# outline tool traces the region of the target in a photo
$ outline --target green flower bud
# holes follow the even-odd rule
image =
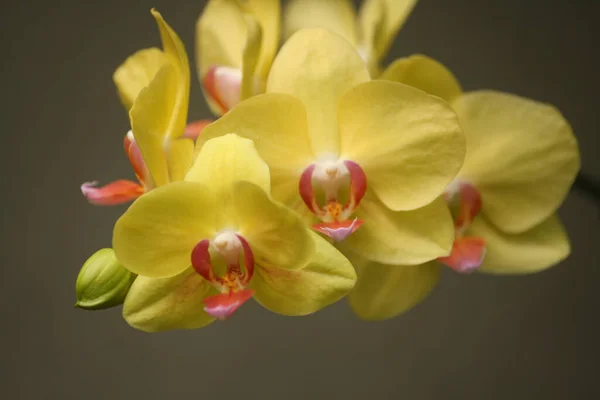
[[[76,293],[77,301],[75,307],[91,310],[105,309],[122,304],[128,291],[136,276],[119,263],[112,249],[108,248],[104,248],[96,252],[85,262],[78,275],[76,283]]]

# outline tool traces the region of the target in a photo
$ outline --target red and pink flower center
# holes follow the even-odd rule
[[[357,218],[351,219],[351,215],[355,211],[365,194],[367,186],[367,179],[361,167],[355,162],[348,160],[337,160],[333,161],[324,161],[312,164],[302,173],[299,183],[300,196],[311,212],[323,222],[313,225],[313,229],[326,235],[337,241],[342,241],[355,231],[362,225],[363,221]]]
[[[247,288],[252,278],[254,271],[254,257],[249,244],[243,237],[233,232],[227,231],[216,236],[213,241],[206,239],[199,242],[194,248],[191,255],[191,262],[195,271],[222,293],[204,298],[204,310],[213,317],[223,320],[230,316],[244,303],[253,296],[254,291]],[[220,276],[216,273],[211,260],[211,250],[222,258],[226,265],[226,272]],[[241,263],[243,259],[243,268]]]
[[[465,273],[471,272],[478,268],[482,263],[486,252],[486,243],[484,239],[479,237],[465,235],[468,228],[479,213],[481,209],[481,195],[475,186],[468,182],[462,181],[454,181],[447,189],[444,195],[452,213],[454,219],[455,231],[455,238],[450,256],[438,258],[438,261],[458,272]]]

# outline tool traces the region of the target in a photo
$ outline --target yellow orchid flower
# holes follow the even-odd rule
[[[305,28],[324,28],[340,35],[353,44],[366,63],[372,76],[379,76],[379,63],[386,55],[395,37],[417,3],[417,0],[364,0],[357,15],[351,0],[290,0],[284,9],[283,32],[285,40],[299,30]]]
[[[81,187],[82,192],[91,203],[98,205],[112,205],[130,201],[155,187],[174,181],[182,180],[191,163],[193,155],[193,136],[201,127],[202,122],[186,127],[189,98],[190,76],[188,59],[183,45],[177,35],[156,10],[150,11],[157,22],[164,50],[156,48],[145,49],[137,52],[126,60],[115,72],[113,78],[122,101],[129,113],[131,130],[125,135],[124,146],[139,183],[126,180],[118,180],[102,187],[96,187],[96,182],[86,182]]]
[[[312,313],[338,300],[350,291],[356,280],[354,269],[347,259],[325,240],[309,230],[297,214],[270,198],[270,177],[268,165],[259,157],[252,141],[231,134],[207,141],[184,180],[158,188],[136,200],[114,227],[113,247],[118,260],[128,269],[139,275],[131,287],[124,302],[123,315],[129,324],[146,332],[201,327],[217,319],[227,318],[252,296],[269,310],[286,315],[303,315]]]
[[[423,265],[401,267],[370,262],[359,257],[350,257],[359,275],[358,285],[349,297],[350,303],[358,315],[366,319],[385,319],[399,314],[419,303],[431,291],[438,281],[441,265],[445,265],[458,272],[478,271],[495,274],[524,274],[538,272],[556,264],[568,256],[570,247],[566,232],[555,213],[567,194],[580,167],[580,157],[576,140],[568,123],[558,110],[552,106],[509,94],[487,90],[463,93],[457,80],[449,70],[437,61],[422,55],[415,55],[395,62],[382,74],[382,78],[413,85],[448,101],[457,113],[465,134],[467,147],[465,162],[455,181],[448,186],[445,197],[454,215],[456,236],[451,255]]]
[[[449,254],[453,238],[452,219],[441,197],[445,187],[454,179],[463,162],[465,147],[456,115],[444,101],[403,84],[383,81],[371,81],[365,65],[350,43],[341,37],[323,29],[306,29],[298,32],[283,46],[273,64],[267,83],[267,93],[253,97],[239,104],[218,120],[206,128],[197,142],[197,149],[201,149],[205,142],[226,132],[235,132],[254,141],[260,155],[270,165],[274,198],[299,211],[308,211],[314,228],[337,241],[344,240],[341,249],[349,248],[375,261],[397,264],[417,264]]]
[[[265,82],[278,47],[280,32],[280,0],[209,0],[196,24],[196,59],[199,79],[202,84],[209,107],[217,115],[222,115],[240,101],[264,91]]]

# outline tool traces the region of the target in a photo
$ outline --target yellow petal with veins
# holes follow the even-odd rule
[[[166,136],[171,139],[178,138],[184,134],[187,123],[187,118],[189,98],[190,82],[190,76],[189,63],[185,48],[179,37],[169,25],[164,20],[160,13],[152,9],[152,14],[156,20],[159,29],[164,51],[171,59],[178,72],[178,83],[176,89],[175,102],[172,107],[172,114]]]
[[[376,45],[378,38],[380,37],[384,22],[384,8],[382,0],[365,0],[362,4],[359,13],[358,23],[360,32],[360,39],[357,48],[363,59],[367,65],[372,77],[377,77],[380,73],[379,61],[380,59]]]
[[[191,268],[189,268],[179,274],[169,278],[151,278],[138,276],[128,292],[123,307],[123,317],[132,327],[147,332],[157,332],[178,329],[192,329],[201,328],[216,320],[204,311],[203,301],[205,297],[217,293],[214,288]]]
[[[388,50],[399,31],[417,3],[417,0],[364,0],[359,13],[359,19],[363,34],[363,40],[373,46],[375,52],[375,56],[378,61],[385,57]],[[374,32],[371,34],[364,35],[366,32]]]
[[[257,21],[262,33],[260,49],[260,55],[258,59],[256,70],[257,75],[265,82],[278,48],[280,39],[280,18],[281,9],[279,0],[244,0],[239,3],[243,11]]]
[[[119,66],[113,75],[113,80],[118,89],[118,93],[123,104],[128,111],[131,108],[140,91],[147,86],[148,86],[160,68],[165,62],[166,58],[165,54],[159,48],[149,48],[138,51],[129,57],[124,63]]]
[[[233,134],[228,134],[223,136],[210,140],[203,145],[192,167],[186,176],[185,180],[203,184],[215,195],[219,203],[218,218],[222,226],[232,225],[236,223],[233,210],[234,184],[239,181],[248,181],[258,186],[266,193],[270,192],[270,181],[269,168],[259,155],[252,141]]]
[[[337,155],[339,151],[338,114],[338,103],[343,93],[358,84],[369,80],[369,74],[362,60],[352,45],[340,36],[322,29],[304,29],[293,35],[283,46],[274,62],[267,84],[267,92],[287,93],[301,100],[307,111],[308,131],[313,151],[317,157],[327,154]]]
[[[339,300],[351,290],[356,281],[356,274],[350,262],[337,250],[324,239],[311,232],[311,236],[316,247],[316,251],[310,262],[304,268],[297,270],[287,270],[273,266],[258,266],[251,282],[251,288],[255,290],[254,298],[262,305],[271,311],[285,315],[296,316],[311,314]]]
[[[246,20],[248,27],[247,39],[243,50],[242,77],[240,99],[242,101],[252,96],[259,91],[264,91],[264,88],[257,88],[257,81],[255,78],[255,71],[260,61],[261,42],[263,33],[259,23],[251,17],[247,17]],[[265,84],[259,81],[258,85]]]
[[[482,213],[497,227],[506,233],[518,233],[529,229],[543,221],[554,212],[563,201],[569,190],[580,167],[580,157],[576,139],[569,124],[557,109],[551,106],[513,95],[491,91],[477,91],[462,95],[453,104],[464,130],[467,143],[467,157],[458,177],[474,183],[482,196]]]
[[[346,255],[350,252],[380,263],[399,265],[414,265],[423,263],[449,254],[454,240],[454,226],[452,218],[444,200],[439,198],[429,205],[415,210],[396,212],[390,210],[371,194],[367,193],[356,211],[356,217],[364,221],[363,225],[338,246]]]
[[[246,40],[246,24],[243,15],[236,0],[211,0],[206,5],[196,24],[196,58],[200,80],[201,82],[209,67],[216,65],[241,68],[243,48]]]
[[[570,245],[566,231],[556,215],[552,215],[540,224],[524,232],[517,234],[509,234],[499,231],[483,217],[476,218],[468,231],[468,235],[483,237],[486,242],[486,253],[479,271],[494,274],[526,274],[538,272],[555,265],[566,258],[570,252]]]
[[[139,92],[129,113],[132,130],[150,174],[154,186],[166,185],[170,180],[166,154],[169,149],[169,142],[183,135],[187,122],[187,115],[189,96],[189,65],[185,49],[179,38],[158,12],[153,9],[151,12],[157,23],[164,49],[165,61],[147,86]]]
[[[424,55],[417,54],[406,58],[399,59],[390,64],[381,75],[378,79],[388,80],[403,83],[415,87],[435,96],[439,97],[448,102],[450,102],[460,96],[462,91],[459,83],[454,75],[443,65],[437,61]]]
[[[283,205],[270,199],[266,192],[256,185],[249,182],[237,182],[234,186],[232,195],[237,221],[237,230],[248,242],[253,250],[256,264],[266,267],[275,267],[283,269],[292,270],[303,268],[312,258],[315,252],[315,247],[309,231],[300,217],[294,212]]]
[[[170,181],[165,149],[167,141],[167,134],[173,112],[173,106],[176,102],[177,95],[178,75],[177,68],[168,60],[158,72],[150,84],[140,92],[129,112],[131,126],[133,133],[149,172],[154,186],[166,185]]]
[[[218,228],[215,213],[210,211],[215,209],[215,199],[205,186],[194,182],[176,182],[153,190],[138,198],[119,219],[114,227],[113,238],[113,248],[118,259],[126,268],[139,275],[151,277],[166,277],[178,274],[189,267],[192,249],[201,240],[213,237]]]
[[[367,320],[383,320],[397,316],[409,310],[421,302],[428,296],[439,281],[441,268],[439,264],[433,261],[428,263],[412,266],[404,266],[380,264],[352,256],[351,260],[357,271],[358,277],[357,285],[348,297],[352,310],[361,318]]]
[[[183,180],[185,176],[188,172],[192,164],[194,152],[194,143],[191,139],[181,138],[170,143],[167,153],[167,162],[169,169],[170,181],[173,182]]]
[[[299,30],[306,28],[322,28],[333,32],[348,40],[351,44],[356,45],[358,41],[358,35],[356,21],[356,14],[352,2],[348,0],[332,0],[328,1],[318,0],[291,0],[285,5],[283,17],[284,39],[286,40]]]
[[[457,116],[447,103],[422,91],[400,83],[378,80],[359,85],[346,93],[341,99],[339,109],[341,144],[341,157],[358,163],[366,173],[369,186],[387,207],[393,210],[409,210],[418,208],[430,203],[443,192],[448,184],[454,179],[464,160],[465,146]]]
[[[234,132],[238,135],[252,140],[260,155],[270,167],[272,192],[274,198],[286,204],[298,201],[298,180],[304,169],[310,165],[314,159],[310,146],[305,108],[300,101],[288,95],[278,94],[263,94],[251,98],[239,104],[225,115],[204,129],[196,144],[197,152],[201,149],[208,140]]]

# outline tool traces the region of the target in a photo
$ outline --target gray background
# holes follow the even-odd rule
[[[600,229],[597,204],[580,192],[573,190],[560,212],[573,240],[573,255],[559,267],[528,277],[457,276],[447,271],[440,286],[427,301],[401,318],[379,323],[364,323],[354,317],[344,301],[306,318],[285,318],[270,313],[251,303],[230,320],[201,330],[146,334],[133,330],[122,320],[119,309],[90,313],[74,309],[74,283],[79,267],[93,251],[110,245],[112,225],[125,207],[99,208],[88,205],[78,190],[81,182],[95,178],[105,183],[120,177],[133,178],[121,144],[129,125],[110,78],[116,66],[137,49],[159,44],[159,37],[148,9],[155,5],[184,40],[192,56],[194,23],[203,6],[203,1],[43,1],[4,2],[1,11],[1,75],[3,258],[0,281],[1,338],[0,383],[3,399],[150,399],[195,398],[304,399],[308,398],[387,399],[568,399],[600,394],[597,379],[600,330],[597,325]],[[440,59],[456,72],[466,89],[495,88],[556,104],[570,120],[581,143],[584,171],[600,178],[598,126],[599,104],[598,30],[600,2],[591,0],[421,1],[394,45],[390,59],[419,51]],[[209,117],[197,81],[193,81],[191,118]]]

